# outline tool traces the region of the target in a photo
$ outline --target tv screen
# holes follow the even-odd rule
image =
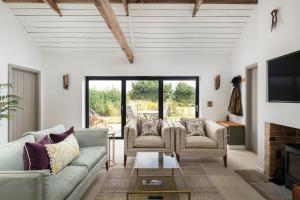
[[[269,102],[300,102],[300,51],[277,58],[268,61],[268,98]]]

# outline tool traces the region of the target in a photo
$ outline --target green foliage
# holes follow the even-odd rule
[[[164,84],[164,90],[163,92],[165,102],[167,100],[173,99],[173,93],[172,84],[170,83],[168,84]]]
[[[15,95],[12,95],[2,94],[4,89],[7,89],[11,87],[11,85],[9,84],[0,84],[0,121],[3,119],[11,119],[12,117],[12,113],[17,111],[17,109],[21,108],[19,105],[21,101],[21,98]]]
[[[111,88],[113,89],[99,91],[95,89],[91,89],[89,92],[89,104],[90,108],[100,115],[105,116],[115,116],[119,114],[120,113],[121,97],[120,91],[116,88]]]
[[[181,106],[189,106],[194,104],[195,102],[195,91],[193,87],[184,82],[180,82],[176,87],[176,88],[173,95],[174,95],[174,100]]]
[[[158,101],[158,81],[137,81],[132,84],[132,89],[129,93],[129,95],[130,99],[135,100],[148,100],[153,102]]]

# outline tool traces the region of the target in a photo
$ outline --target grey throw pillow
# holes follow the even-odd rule
[[[205,133],[203,129],[202,121],[186,121],[186,124],[188,136],[205,136]]]
[[[157,136],[159,135],[158,130],[158,120],[152,120],[148,121],[144,121],[142,124],[141,136]]]

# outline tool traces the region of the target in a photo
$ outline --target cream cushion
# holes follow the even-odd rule
[[[164,148],[164,142],[161,137],[161,136],[140,136],[136,138],[134,142],[134,147],[143,148],[149,148],[147,147],[154,148]]]
[[[186,147],[189,148],[217,148],[217,143],[213,140],[208,137],[204,136],[189,136],[191,137],[186,137]]]
[[[50,161],[50,166],[52,174],[56,174],[60,171],[66,166],[79,155],[80,152],[78,143],[74,135],[70,134],[66,139],[61,142],[55,144],[51,144],[45,145]]]
[[[185,128],[187,128],[186,123],[186,121],[197,122],[197,121],[201,121],[202,122],[203,130],[205,130],[206,119],[204,118],[187,118],[184,117],[180,118],[180,121],[183,126],[185,126]]]

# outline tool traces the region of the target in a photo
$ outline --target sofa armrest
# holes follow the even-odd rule
[[[225,127],[218,124],[212,121],[207,121],[205,127],[206,131],[206,135],[210,138],[214,140],[217,144],[217,147],[220,149],[227,149],[227,129]]]
[[[174,122],[173,124],[175,129],[176,141],[176,150],[183,149],[185,148],[186,144],[187,131],[185,127],[180,123],[182,122]]]
[[[77,140],[80,147],[99,146],[105,146],[108,151],[109,141],[108,128],[94,128],[92,129],[81,129],[75,130],[75,136]]]
[[[174,136],[173,132],[174,128],[171,122],[167,121],[162,121],[161,134],[161,136],[165,144],[165,148],[172,149],[173,149],[174,145]]]
[[[36,171],[0,171],[0,189],[1,199],[18,200],[20,199],[25,200],[49,200],[49,182],[50,170],[38,170]]]
[[[125,134],[124,139],[124,143],[125,153],[127,149],[131,149],[133,148],[135,139],[138,137],[138,131],[137,124],[136,120],[132,120],[128,122],[124,128],[124,134]]]

